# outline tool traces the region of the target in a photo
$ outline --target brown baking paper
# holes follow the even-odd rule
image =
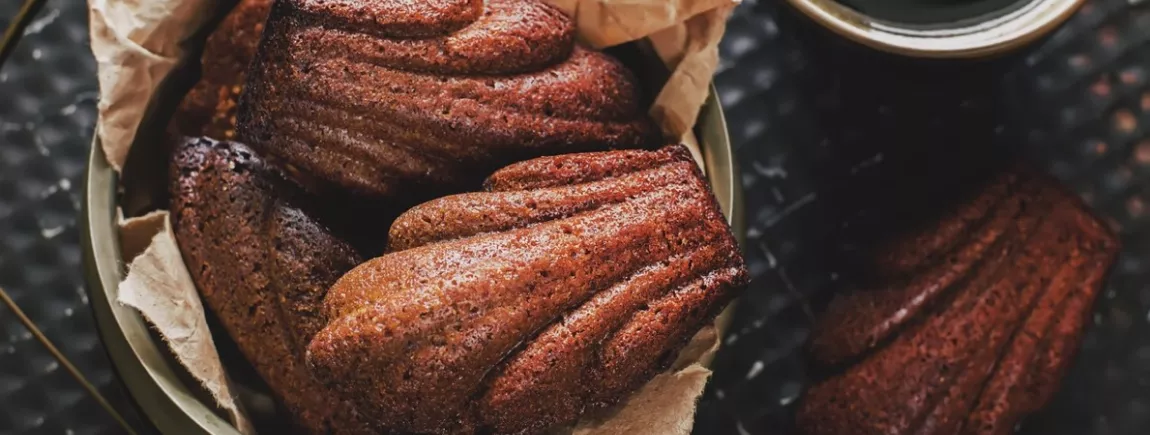
[[[159,84],[185,56],[182,47],[215,12],[217,1],[195,0],[90,0],[91,40],[98,67],[100,90],[99,118],[96,131],[110,165],[118,171],[122,168],[142,119]],[[575,17],[581,40],[599,49],[647,37],[672,73],[649,111],[669,137],[682,138],[700,163],[702,158],[691,129],[708,94],[710,79],[718,64],[718,43],[724,31],[726,19],[739,0],[547,0]],[[143,217],[121,220],[121,238],[129,273],[118,289],[118,302],[137,308],[156,328],[176,357],[203,386],[242,434],[254,433],[221,362],[208,329],[204,309],[179,252],[166,211],[158,211]],[[576,435],[620,434],[687,435],[692,428],[697,400],[711,373],[706,367],[720,344],[715,326],[708,326],[698,333],[667,372],[659,375],[621,404],[599,414],[584,417],[575,427],[559,431]]]
[[[176,357],[215,399],[218,406],[225,410],[234,425],[244,434],[255,432],[236,400],[222,364],[218,363],[219,357],[205,318],[203,306],[177,246],[167,211],[158,211],[124,222],[120,230],[125,258],[138,248],[140,241],[149,240],[149,244],[132,260],[129,267],[132,272],[120,285],[117,300],[140,311],[146,319],[154,325]],[[207,364],[199,363],[204,358],[216,362]],[[192,315],[171,315],[174,313],[187,313]]]
[[[149,102],[160,83],[172,70],[185,54],[182,46],[209,18],[217,2],[213,0],[89,0],[89,10],[91,46],[97,65],[99,87],[98,118],[96,131],[108,160],[114,169],[121,170]]]

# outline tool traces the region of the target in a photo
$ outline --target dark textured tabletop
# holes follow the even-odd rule
[[[82,277],[76,221],[85,161],[96,117],[96,94],[95,63],[87,47],[87,16],[84,1],[52,0],[42,9],[9,60],[0,71],[0,283],[68,358],[121,407],[130,407],[116,385],[109,361],[97,336]],[[5,308],[0,307],[0,433],[87,434],[121,433],[120,428]],[[5,28],[23,2],[10,0],[0,2],[0,21]]]
[[[826,256],[843,211],[841,187],[891,170],[919,149],[989,145],[1014,150],[1068,182],[1121,232],[1126,248],[1099,303],[1083,349],[1054,404],[1022,425],[1026,434],[1150,434],[1150,167],[1150,4],[1132,0],[1092,0],[1065,27],[1040,45],[1013,58],[988,81],[980,78],[926,79],[912,87],[891,68],[871,77],[819,56],[824,47],[812,43],[778,1],[744,0],[732,19],[721,49],[724,60],[715,78],[746,188],[748,227],[746,251],[754,279],[715,365],[716,373],[700,405],[696,432],[723,434],[787,434],[790,413],[806,378],[798,350],[808,335],[814,310],[840,276]],[[85,375],[138,427],[144,428],[121,388],[98,339],[82,279],[76,220],[82,174],[96,116],[95,64],[87,47],[86,7],[81,0],[49,0],[0,74],[0,283]],[[0,307],[0,434],[95,434],[123,432],[6,310]],[[12,19],[20,1],[0,1],[0,26]],[[942,96],[929,91],[947,87]]]

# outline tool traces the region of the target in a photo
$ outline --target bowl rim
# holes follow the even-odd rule
[[[215,408],[198,399],[195,392],[199,387],[187,385],[176,372],[185,369],[171,365],[170,352],[153,338],[150,326],[138,310],[116,302],[118,286],[125,276],[126,263],[122,257],[117,221],[117,190],[119,176],[107,162],[98,134],[95,134],[88,157],[80,216],[83,257],[87,292],[96,321],[97,329],[115,370],[135,405],[152,425],[164,434],[241,434]],[[742,189],[723,111],[712,82],[695,130],[704,160],[705,172],[721,208],[738,240],[743,244],[744,225]],[[730,322],[733,304],[715,321],[723,331]]]
[[[1086,0],[1030,0],[1018,9],[999,16],[994,16],[981,23],[962,25],[946,30],[926,30],[913,26],[904,26],[871,18],[834,0],[786,0],[791,6],[818,24],[847,39],[879,51],[912,57],[938,59],[968,59],[990,57],[1025,46],[1051,32],[1069,19]]]

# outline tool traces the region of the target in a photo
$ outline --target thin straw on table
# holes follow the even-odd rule
[[[131,427],[106,399],[69,360],[57,348],[26,315],[4,289],[0,286],[0,299],[16,316],[19,320],[47,350],[84,389],[131,435],[136,435]]]
[[[0,43],[0,68],[4,64],[22,36],[26,27],[33,19],[41,8],[45,4],[46,0],[26,0],[23,5],[6,30]]]

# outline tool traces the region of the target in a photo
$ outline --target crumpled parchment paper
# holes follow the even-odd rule
[[[119,302],[136,308],[154,325],[177,358],[204,387],[227,413],[235,426],[243,433],[254,433],[254,430],[238,404],[218,356],[214,342],[203,315],[204,309],[191,277],[183,264],[167,211],[157,211],[125,222],[121,227],[121,238],[128,242],[123,245],[127,255],[132,244],[138,245],[137,241],[150,240],[147,246],[131,262],[128,269],[132,271],[119,286]],[[214,358],[214,363],[201,363],[206,358]],[[188,313],[193,315],[173,315],[173,313]]]
[[[167,76],[185,54],[182,46],[210,17],[217,3],[213,0],[89,0],[89,11],[91,47],[97,63],[99,87],[98,120],[96,131],[109,162],[117,171],[121,170],[146,108],[160,82]]]
[[[122,169],[142,119],[159,84],[187,54],[183,48],[216,11],[219,2],[211,0],[89,0],[92,51],[97,61],[100,89],[99,118],[96,132],[110,165],[118,171]],[[718,64],[718,43],[724,31],[727,17],[740,0],[546,0],[575,17],[581,40],[599,49],[647,37],[672,73],[649,111],[669,137],[681,137],[701,163],[702,159],[690,131],[708,94],[710,79]],[[181,363],[204,386],[242,434],[254,433],[230,383],[210,335],[201,302],[182,259],[165,210],[121,221],[121,238],[129,274],[119,287],[119,302],[136,308],[152,323]],[[714,327],[707,327],[682,351],[672,369],[656,377],[625,402],[602,414],[588,416],[566,432],[581,435],[626,433],[660,435],[688,434],[692,427],[696,403],[711,373],[706,367],[720,343]]]

